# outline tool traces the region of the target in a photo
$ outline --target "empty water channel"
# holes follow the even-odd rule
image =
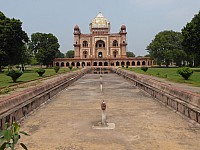
[[[96,150],[100,149],[109,150],[134,150],[132,149],[149,150],[155,149],[162,150],[167,150],[171,149],[182,150],[199,150],[200,145],[199,141],[200,135],[200,126],[188,119],[168,108],[153,98],[148,94],[142,91],[132,84],[116,74],[110,71],[96,69],[85,75],[54,97],[51,100],[48,104],[43,106],[23,121],[21,129],[27,132],[32,136],[22,138],[21,142],[25,143],[29,149],[52,149],[69,150],[73,149],[80,150]],[[95,130],[91,127],[96,123],[101,121],[101,107],[100,107],[102,100],[105,100],[107,105],[107,121],[115,123],[115,129],[109,130]]]

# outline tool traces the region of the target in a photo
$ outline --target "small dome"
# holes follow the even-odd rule
[[[74,28],[74,30],[79,30],[79,26],[77,24]]]
[[[90,25],[91,25],[91,28],[109,28],[110,26],[110,22],[105,18],[101,12],[99,12],[97,16],[93,19]]]
[[[126,26],[123,24],[121,27],[121,29],[126,29]]]

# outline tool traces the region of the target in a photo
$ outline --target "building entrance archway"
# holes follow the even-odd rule
[[[103,58],[103,53],[102,52],[98,52],[98,58]]]
[[[104,62],[104,66],[108,66],[108,62]]]
[[[99,66],[103,66],[102,62],[99,62]]]

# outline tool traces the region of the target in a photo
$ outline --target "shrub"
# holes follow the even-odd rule
[[[22,131],[20,131],[20,127],[15,121],[11,126],[9,129],[8,124],[7,122],[4,129],[4,131],[3,129],[0,133],[0,150],[4,150],[8,148],[12,149],[13,150],[14,150],[15,146],[15,143],[16,145],[21,137],[20,133],[21,134],[28,136],[28,134],[26,132]],[[26,150],[27,150],[27,147],[22,143],[20,143],[21,146]]]
[[[141,71],[142,69],[145,73],[148,69],[148,67],[141,67]]]
[[[15,82],[16,82],[19,77],[23,74],[23,72],[18,70],[13,70],[13,69],[9,71],[6,73],[6,75],[11,77],[14,83]]]
[[[40,75],[38,76],[42,76],[45,72],[45,70],[41,68],[35,71]]]
[[[73,67],[71,66],[68,67],[70,70],[71,71]]]
[[[8,87],[5,88],[1,90],[0,89],[0,94],[6,94],[10,92],[12,90]]]
[[[193,70],[188,67],[183,67],[177,70],[178,75],[179,73],[185,80],[189,80],[187,79],[193,74]]]
[[[124,65],[122,65],[122,68],[124,68]]]
[[[60,68],[59,66],[54,66],[54,70],[57,74]]]
[[[127,64],[126,68],[130,67],[128,66]]]

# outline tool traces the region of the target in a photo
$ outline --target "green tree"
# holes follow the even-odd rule
[[[28,42],[28,37],[26,33],[22,30],[22,22],[19,20],[12,18],[14,19],[7,18],[0,10],[0,66],[11,65],[19,64],[22,59],[21,60],[22,52],[22,48],[25,43]],[[1,66],[0,68],[1,70]]]
[[[56,53],[55,59],[56,58],[65,58],[65,54],[59,51]]]
[[[184,50],[173,50],[173,55],[172,53],[173,60],[176,64],[176,66],[180,66],[178,67],[182,66],[183,60],[187,60],[188,58],[188,56]]]
[[[135,57],[135,54],[133,52],[127,51],[126,53],[127,57]]]
[[[58,40],[53,34],[49,33],[50,34],[40,33],[33,33],[31,36],[31,40],[29,44],[29,48],[33,53],[37,61],[42,65],[46,65],[48,68],[48,65],[52,63],[56,56],[56,54],[59,50],[59,45]]]
[[[68,50],[66,54],[66,58],[74,58],[74,50]]]
[[[21,60],[22,70],[23,72],[24,70],[24,65],[32,63],[31,62],[32,54],[29,49],[28,49],[26,44],[24,44],[22,48]]]
[[[156,35],[154,39],[147,47],[147,49],[151,57],[155,59],[159,65],[163,62],[165,62],[167,67],[169,66],[170,62],[172,62],[175,58],[177,56],[174,56],[174,50],[179,51],[183,50],[182,49],[182,44],[181,46],[182,41],[182,37],[181,33],[170,30],[171,31],[164,31],[160,32]]]
[[[191,54],[193,54],[195,62],[195,66],[199,66],[200,64],[200,10],[199,13],[195,15],[191,21],[192,22],[187,23],[185,27],[182,30],[183,39],[182,46],[183,44],[183,49],[184,49],[186,53]]]
[[[14,83],[16,82],[19,77],[23,75],[23,72],[18,70],[14,70],[13,69],[9,70],[6,74],[6,75],[11,77]]]

